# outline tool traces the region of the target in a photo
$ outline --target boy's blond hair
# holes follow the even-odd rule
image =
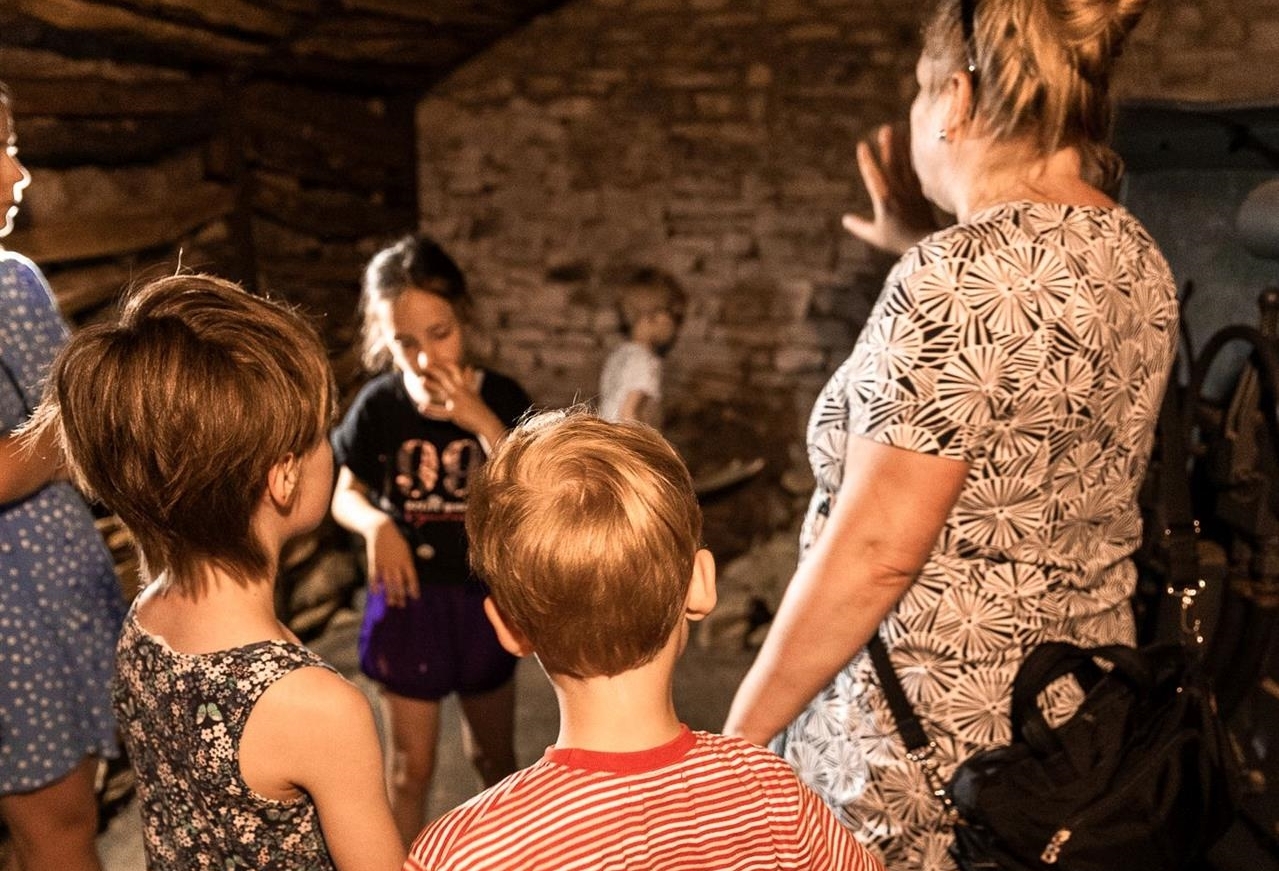
[[[687,303],[687,295],[677,281],[670,275],[657,269],[646,267],[634,270],[621,281],[618,296],[617,305],[623,328],[628,336],[632,333],[636,323],[644,317],[663,311],[669,312],[676,321],[682,320]]]
[[[634,422],[609,423],[580,409],[536,415],[506,436],[471,485],[466,523],[473,569],[489,583],[493,600],[504,618],[529,640],[547,672],[578,678],[615,675],[647,663],[661,650],[682,618],[703,522],[688,471],[672,447],[654,429]]]
[[[164,573],[177,590],[195,593],[205,584],[203,565],[214,564],[244,583],[274,573],[277,554],[268,553],[252,533],[252,521],[272,466],[291,455],[298,457],[318,447],[332,419],[334,388],[326,351],[314,328],[297,313],[246,292],[233,283],[207,275],[184,274],[153,281],[129,297],[117,322],[96,324],[77,331],[56,359],[33,429],[51,428],[65,455],[75,483],[117,513],[135,536],[148,578]]]

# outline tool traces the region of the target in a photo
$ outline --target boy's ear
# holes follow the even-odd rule
[[[300,471],[299,459],[291,452],[271,467],[268,473],[267,488],[267,494],[278,509],[284,509],[290,505],[298,482]]]
[[[717,603],[716,576],[716,568],[713,556],[709,550],[702,548],[695,555],[691,577],[685,604],[685,617],[690,620],[701,620],[711,612]]]
[[[534,652],[533,646],[527,637],[518,629],[507,622],[496,605],[491,596],[486,596],[483,603],[485,613],[494,630],[500,644],[506,651],[517,657],[524,657]]]

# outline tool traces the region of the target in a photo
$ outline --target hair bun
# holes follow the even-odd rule
[[[1097,82],[1108,77],[1115,61],[1121,53],[1127,37],[1143,14],[1150,0],[1044,0],[1045,9],[1056,22],[1061,39],[1081,76]]]

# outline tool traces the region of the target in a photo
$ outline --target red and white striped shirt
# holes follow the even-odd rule
[[[881,864],[839,824],[832,813],[775,754],[741,739],[683,729],[675,741],[651,750],[626,754],[550,748],[539,762],[509,777],[429,825],[414,842],[404,871],[583,869],[643,869],[647,871],[771,871],[778,869],[811,869],[821,871],[883,871]]]

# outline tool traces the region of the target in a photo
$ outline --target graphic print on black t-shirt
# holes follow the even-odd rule
[[[483,449],[476,438],[466,437],[447,442],[441,450],[432,440],[410,439],[402,443],[395,456],[393,486],[403,500],[401,507],[404,523],[415,527],[432,520],[451,520],[464,511],[470,477],[483,462]]]
[[[394,519],[415,555],[420,578],[425,582],[462,582],[469,576],[466,541],[463,521],[470,478],[486,458],[477,436],[450,422],[422,417],[409,398],[400,373],[390,371],[364,386],[332,438],[336,460],[368,487],[373,501]],[[496,373],[485,372],[479,395],[505,425],[512,426],[531,404],[529,397],[514,381]]]

